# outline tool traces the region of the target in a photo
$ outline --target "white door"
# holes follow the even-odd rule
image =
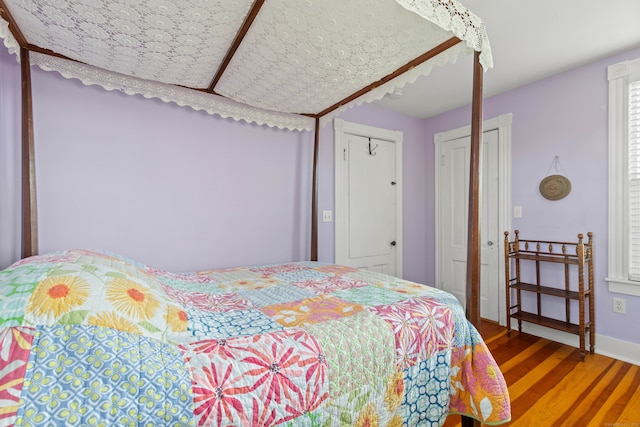
[[[336,263],[361,268],[395,276],[401,276],[400,258],[401,254],[401,187],[399,181],[401,133],[336,120]]]
[[[395,233],[395,205],[396,195],[395,150],[393,142],[354,135],[348,135],[346,159],[348,165],[348,230],[349,249],[347,261],[348,265],[393,275],[395,271],[395,252],[397,244]]]
[[[441,288],[453,294],[464,306],[466,302],[466,268],[467,244],[470,137],[462,137],[442,144],[440,148],[439,183],[439,199],[440,263],[440,280]],[[480,215],[481,227],[481,317],[498,322],[500,309],[500,252],[502,247],[500,235],[499,208],[499,155],[498,130],[491,130],[483,134],[483,155],[481,161],[482,174],[481,187],[481,211]]]

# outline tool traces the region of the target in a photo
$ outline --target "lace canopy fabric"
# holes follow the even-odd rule
[[[365,0],[269,0],[264,3],[214,89],[216,94],[206,93],[253,5],[254,0],[143,0],[135,2],[127,0],[4,0],[7,9],[29,45],[50,50],[73,60],[31,52],[31,62],[46,70],[55,70],[67,78],[77,78],[87,85],[99,85],[107,89],[157,98],[222,116],[287,129],[313,129],[314,116],[372,83],[378,81],[427,51],[454,36],[463,42],[357,99],[353,103],[371,102],[429,72],[433,66],[455,61],[459,54],[480,51],[480,60],[485,69],[492,66],[490,47],[483,22],[454,0],[388,0],[376,2],[375,9]],[[19,47],[6,22],[1,21],[0,34],[9,50],[16,54]],[[350,105],[346,105],[321,118],[327,121]]]

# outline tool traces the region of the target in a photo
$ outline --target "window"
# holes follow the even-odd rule
[[[608,70],[609,86],[609,250],[608,281],[610,291],[640,296],[640,59],[611,65]]]
[[[629,97],[628,105],[629,109],[629,138],[628,142],[629,146],[629,181],[630,215],[630,279],[634,281],[640,281],[640,80],[629,84],[629,89],[628,93]]]

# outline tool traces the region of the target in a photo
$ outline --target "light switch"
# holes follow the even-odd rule
[[[516,218],[522,218],[522,206],[514,206],[513,217]]]
[[[322,218],[323,222],[332,222],[332,211],[323,211],[323,215]]]

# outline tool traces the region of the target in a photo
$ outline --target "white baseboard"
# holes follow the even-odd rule
[[[596,346],[595,351],[599,354],[637,365],[640,365],[640,344],[637,344],[621,340],[607,336],[596,334]]]
[[[625,341],[603,335],[595,334],[595,353],[640,366],[640,344]],[[571,334],[537,325],[523,322],[523,332],[572,346],[579,347],[579,339],[577,335]],[[512,329],[515,323],[515,330],[517,330],[517,321],[512,323]],[[587,351],[589,347],[588,336],[587,337]]]

